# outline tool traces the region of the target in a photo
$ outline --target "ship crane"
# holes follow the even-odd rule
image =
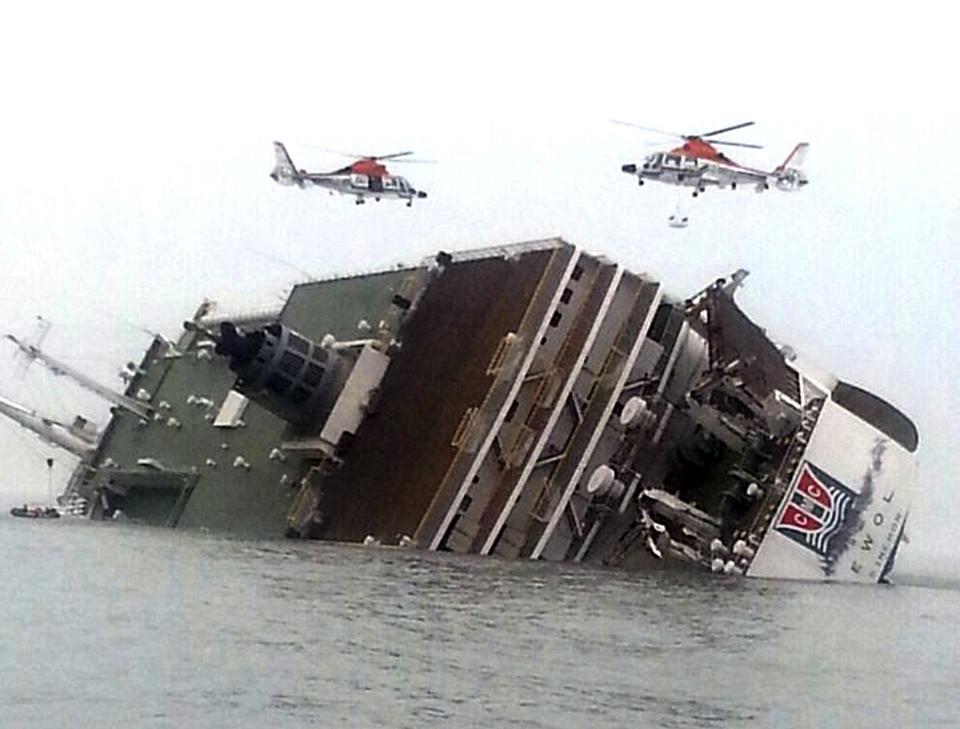
[[[6,338],[14,343],[25,354],[29,361],[38,360],[56,376],[65,375],[86,389],[109,401],[114,405],[143,419],[149,419],[151,412],[150,408],[103,385],[66,364],[42,351],[38,347],[22,341],[11,334],[7,334]]]
[[[15,421],[23,427],[35,433],[46,442],[63,449],[82,459],[87,457],[97,448],[96,433],[84,419],[78,417],[74,424],[69,425],[43,415],[31,409],[0,396],[0,413]]]

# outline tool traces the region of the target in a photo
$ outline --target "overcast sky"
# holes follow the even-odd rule
[[[704,4],[579,3],[575,12],[553,3],[548,12],[518,3],[354,3],[273,3],[261,13],[213,3],[94,3],[20,3],[6,9],[0,32],[3,113],[0,119],[0,324],[17,335],[28,335],[38,313],[54,322],[46,348],[114,387],[122,363],[140,357],[152,330],[174,337],[205,295],[232,310],[279,304],[291,284],[304,278],[411,263],[436,250],[505,243],[556,235],[657,277],[682,296],[741,266],[752,273],[738,300],[757,322],[816,362],[894,402],[917,422],[921,435],[921,483],[913,508],[910,563],[927,552],[959,554],[952,537],[960,515],[957,339],[958,165],[953,20],[931,3],[858,11],[844,5]],[[638,186],[618,168],[656,149],[663,138],[608,123],[610,117],[690,134],[753,119],[757,125],[729,137],[766,146],[730,154],[749,165],[774,168],[798,141],[809,141],[809,186],[799,193],[710,192],[697,200],[683,196],[692,225],[681,231],[665,225],[679,194],[667,186]],[[386,202],[359,207],[318,190],[283,188],[270,181],[273,139],[284,140],[298,166],[321,169],[345,164],[319,147],[378,154],[409,149],[439,164],[394,167],[431,196],[411,209]],[[0,425],[0,505],[45,494],[44,457],[54,455],[58,481],[66,480],[70,460],[13,424]],[[18,380],[11,352],[0,350],[0,392],[62,418],[80,411],[104,424],[106,407],[35,367]]]

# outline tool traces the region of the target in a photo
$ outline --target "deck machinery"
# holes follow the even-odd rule
[[[143,523],[502,556],[599,562],[632,567],[680,562],[728,574],[876,582],[888,574],[903,531],[916,474],[917,431],[907,417],[875,395],[806,365],[787,347],[775,344],[738,308],[733,295],[746,272],[716,281],[690,299],[673,298],[654,280],[556,238],[509,246],[437,255],[421,265],[297,285],[281,310],[226,318],[206,303],[188,323],[176,347],[158,339],[147,352],[126,394],[150,406],[149,418],[118,408],[76,486],[100,519],[121,515]]]

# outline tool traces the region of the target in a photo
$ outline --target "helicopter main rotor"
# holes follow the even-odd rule
[[[412,151],[404,151],[380,155],[375,155],[363,154],[328,148],[309,145],[304,145],[308,148],[334,154],[359,161],[381,162],[386,160],[402,163],[410,163],[433,164],[436,160],[412,159],[403,159],[415,153]]]
[[[688,141],[702,141],[714,145],[720,145],[741,147],[757,149],[762,149],[761,145],[716,139],[711,138],[717,135],[751,126],[755,123],[751,121],[741,123],[700,134],[682,134],[636,124],[629,122],[611,119],[612,123],[639,129]]]

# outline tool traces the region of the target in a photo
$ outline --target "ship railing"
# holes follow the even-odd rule
[[[453,262],[462,262],[500,257],[505,258],[510,258],[518,256],[524,253],[555,249],[567,244],[561,238],[550,238],[502,246],[491,246],[464,250],[447,252]],[[431,256],[424,259],[424,265],[428,265],[434,261],[435,257]]]
[[[215,327],[224,322],[231,322],[238,325],[251,324],[266,322],[271,322],[279,320],[282,308],[262,308],[261,309],[219,313],[200,318],[197,323],[208,329]]]

